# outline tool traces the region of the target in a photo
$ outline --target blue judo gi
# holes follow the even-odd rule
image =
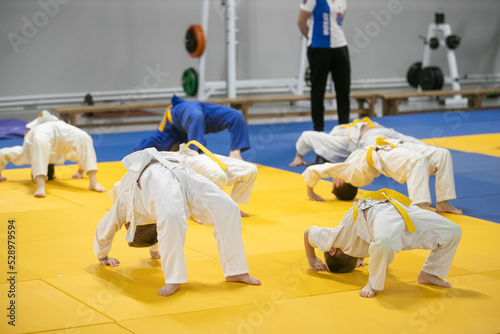
[[[195,140],[206,146],[204,135],[210,133],[216,133],[228,129],[230,133],[230,151],[240,149],[242,152],[250,148],[249,134],[245,120],[241,112],[229,107],[204,102],[194,101],[186,101],[174,95],[171,100],[171,107],[169,112],[168,108],[164,117],[155,133],[151,136],[141,141],[135,148],[136,151],[150,147],[154,147],[160,151],[168,151],[173,144],[187,143],[188,141]]]

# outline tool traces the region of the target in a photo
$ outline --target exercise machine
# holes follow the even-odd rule
[[[196,95],[198,100],[204,100],[213,94],[218,90],[225,90],[227,97],[232,98],[236,97],[239,91],[246,89],[275,88],[280,87],[290,91],[295,95],[300,95],[304,93],[305,79],[305,74],[307,61],[306,52],[307,47],[305,38],[301,36],[300,56],[298,74],[295,78],[250,80],[237,80],[236,53],[236,47],[238,43],[236,36],[238,30],[236,24],[237,19],[236,12],[236,0],[222,0],[221,5],[225,7],[226,33],[226,63],[227,77],[225,81],[206,81],[205,75],[206,67],[206,55],[205,48],[208,43],[206,41],[206,34],[208,30],[210,4],[211,0],[202,0],[202,10],[201,25],[190,25],[187,31],[185,40],[186,48],[190,56],[198,58],[198,68],[190,67],[183,72],[182,79],[182,85],[184,90],[187,95],[192,96]]]

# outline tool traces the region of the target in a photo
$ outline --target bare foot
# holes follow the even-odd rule
[[[37,185],[37,188],[34,194],[34,197],[37,198],[44,198],[46,195],[45,185],[46,181],[46,177],[43,175],[39,175],[34,178],[34,179]]]
[[[240,216],[243,217],[248,217],[251,216],[247,213],[240,210]]]
[[[150,254],[153,259],[159,259],[161,258],[160,255],[159,251],[155,250],[157,251],[154,251],[150,249],[149,250]]]
[[[241,151],[239,150],[234,150],[230,152],[229,157],[231,158],[240,159],[238,160],[243,160],[242,156],[241,155]]]
[[[107,190],[98,183],[94,184],[90,184],[89,186],[89,189],[97,192],[104,192]]]
[[[436,205],[436,213],[446,213],[444,212],[451,213],[461,215],[463,214],[462,210],[456,208],[450,204],[446,201],[441,201],[443,202],[438,202]]]
[[[251,274],[246,273],[246,274],[235,275],[226,277],[226,281],[229,282],[240,282],[245,283],[251,285],[261,285],[261,281],[257,279],[250,275]]]
[[[192,217],[191,219],[196,223],[202,225],[203,225],[203,224],[200,219],[199,219]]]
[[[373,289],[369,281],[366,286],[361,290],[360,289],[359,295],[362,297],[367,298],[371,298],[375,296],[376,292],[377,291]]]
[[[447,288],[451,288],[451,283],[442,279],[437,276],[421,271],[418,276],[417,279],[418,283],[423,284],[427,284],[439,286]]]
[[[3,176],[0,175],[0,182],[6,181],[7,179]]]
[[[430,203],[420,203],[415,205],[419,206],[418,207],[425,210],[434,211],[434,209],[428,204]]]
[[[97,171],[95,170],[93,171],[88,171],[87,174],[89,177],[89,189],[98,192],[105,192],[106,190],[105,188],[100,185],[97,181],[96,174]]]
[[[181,284],[180,283],[178,284],[166,284],[161,288],[158,291],[158,295],[167,297],[173,294],[180,288]]]
[[[83,179],[84,177],[83,173],[85,172],[82,170],[78,170],[78,172],[72,175],[72,178],[75,179]]]
[[[302,165],[306,166],[307,165],[302,156],[296,156],[293,161],[288,165],[292,167],[293,167],[297,166]]]

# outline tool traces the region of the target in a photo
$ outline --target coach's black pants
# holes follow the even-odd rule
[[[348,46],[337,48],[308,48],[307,53],[311,74],[311,110],[313,125],[315,131],[324,131],[324,98],[328,74],[331,73],[335,87],[339,124],[344,124],[349,123],[350,104],[349,93],[350,95],[351,73]]]

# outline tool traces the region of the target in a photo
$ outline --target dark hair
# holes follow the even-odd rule
[[[156,224],[150,224],[146,225],[137,225],[133,241],[127,244],[131,247],[149,247],[155,245],[157,242],[157,233]]]
[[[338,187],[334,186],[332,192],[337,198],[338,199],[344,201],[348,201],[352,200],[356,197],[358,190],[358,188],[351,185],[351,184],[343,182],[345,183],[342,186]]]
[[[348,255],[343,253],[337,253],[333,256],[328,252],[324,252],[325,262],[330,272],[337,273],[347,273],[351,272],[355,269],[357,262],[357,258]]]

